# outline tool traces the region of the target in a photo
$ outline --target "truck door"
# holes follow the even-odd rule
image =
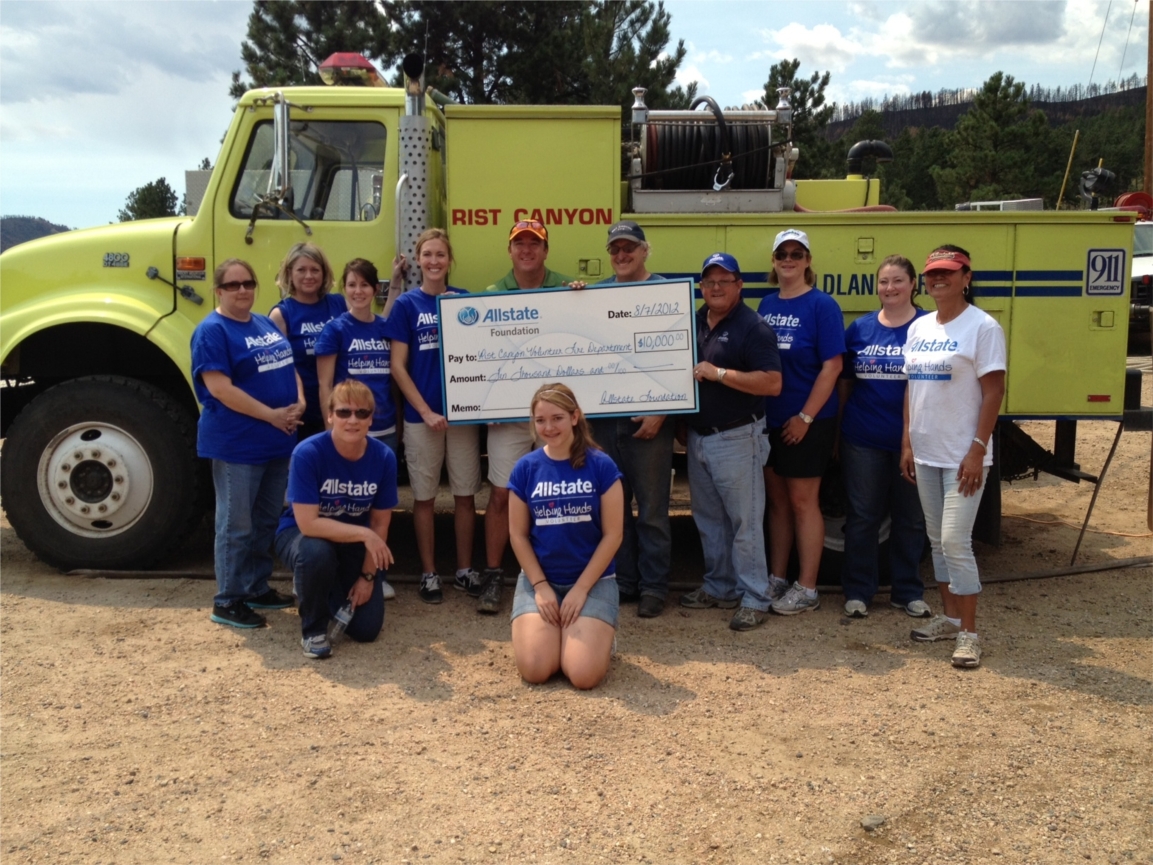
[[[258,204],[267,190],[273,158],[273,123],[270,109],[247,115],[239,135],[234,174],[221,185],[213,203],[215,262],[234,257],[245,259],[255,267],[261,287],[255,310],[265,314],[280,299],[275,283],[276,270],[288,249],[297,242],[311,242],[323,249],[338,277],[346,261],[359,257],[371,260],[386,275],[393,255],[392,230],[395,218],[392,200],[397,178],[397,158],[389,152],[389,139],[395,140],[398,111],[343,111],[322,108],[307,114],[294,108],[290,126],[289,167],[292,188],[283,210]]]

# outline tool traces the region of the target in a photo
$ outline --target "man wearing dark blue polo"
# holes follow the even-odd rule
[[[663,611],[670,581],[672,541],[669,507],[675,423],[664,415],[599,417],[589,419],[595,439],[622,472],[626,506],[624,536],[616,555],[617,579],[621,603],[636,601],[638,618],[654,618]],[[606,247],[615,276],[597,284],[636,283],[663,280],[646,268],[651,247],[641,226],[633,221],[623,220],[609,228]],[[632,501],[636,498],[638,515],[633,515]]]
[[[768,440],[764,433],[764,397],[779,395],[783,383],[775,333],[742,299],[743,280],[735,257],[718,251],[703,262],[700,284],[704,305],[696,314],[698,357],[693,376],[699,384],[699,413],[688,418],[688,470],[694,520],[700,533],[706,566],[702,588],[681,597],[680,604],[688,608],[738,608],[728,625],[735,631],[751,630],[764,622],[770,603],[763,525],[765,508],[764,484],[758,482],[768,457]]]

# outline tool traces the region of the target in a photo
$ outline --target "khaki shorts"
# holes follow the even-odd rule
[[[507,487],[512,470],[518,460],[529,453],[535,447],[530,422],[491,423],[488,427],[487,451],[489,467],[488,472],[488,480],[495,487]]]
[[[427,501],[435,498],[439,487],[442,466],[447,462],[450,489],[454,496],[472,496],[480,489],[479,448],[478,428],[474,425],[450,426],[445,432],[433,432],[425,423],[405,423],[404,430],[405,456],[414,500]]]

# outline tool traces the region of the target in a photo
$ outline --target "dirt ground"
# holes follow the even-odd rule
[[[977,550],[986,586],[978,612],[985,660],[975,672],[952,669],[949,644],[915,644],[908,639],[912,621],[879,598],[867,620],[842,619],[840,594],[823,593],[821,610],[734,634],[721,611],[683,612],[674,605],[656,620],[638,620],[632,607],[622,609],[618,654],[603,686],[586,694],[558,679],[539,687],[521,683],[513,666],[507,616],[480,618],[465,595],[450,591],[442,607],[425,606],[407,582],[388,606],[383,636],[373,645],[340,645],[331,661],[316,663],[302,657],[295,611],[272,611],[269,629],[240,633],[209,622],[212,582],[186,578],[115,579],[62,576],[33,559],[4,521],[0,526],[0,767],[0,858],[4,863],[309,862],[387,863],[494,862],[571,863],[998,863],[1153,863],[1151,735],[1153,586],[1148,566],[1042,580],[993,582],[1067,565],[1092,489],[1044,476],[1004,486],[1004,544]],[[1151,554],[1146,520],[1151,440],[1146,432],[1125,434],[1100,496],[1078,563],[1100,563]],[[1116,424],[1081,423],[1077,456],[1087,472],[1101,469]],[[201,544],[186,561],[210,570],[212,552]],[[1052,425],[1032,424],[1029,431],[1049,447]],[[860,822],[875,814],[885,821],[871,833]]]

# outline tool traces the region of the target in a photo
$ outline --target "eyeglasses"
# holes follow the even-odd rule
[[[333,413],[337,417],[343,419],[348,419],[354,414],[358,420],[365,420],[371,418],[373,414],[372,410],[365,408],[358,408],[354,409],[344,407],[334,409]]]
[[[612,255],[622,254],[620,253],[630,254],[634,252],[640,247],[640,243],[630,242],[619,242],[607,247],[607,251]]]
[[[790,259],[798,261],[805,259],[808,253],[802,250],[793,249],[791,252],[783,250],[774,251],[774,259],[779,260],[783,260]]]
[[[518,221],[514,226],[514,230],[529,229],[543,229],[544,227],[543,223],[537,220],[525,220],[523,221]]]
[[[252,291],[256,289],[257,285],[257,281],[249,279],[242,281],[232,281],[219,284],[217,288],[230,292],[241,290]]]
[[[708,280],[702,280],[699,286],[703,289],[711,289],[719,287],[727,287],[735,284],[740,280],[734,279],[712,279]]]

